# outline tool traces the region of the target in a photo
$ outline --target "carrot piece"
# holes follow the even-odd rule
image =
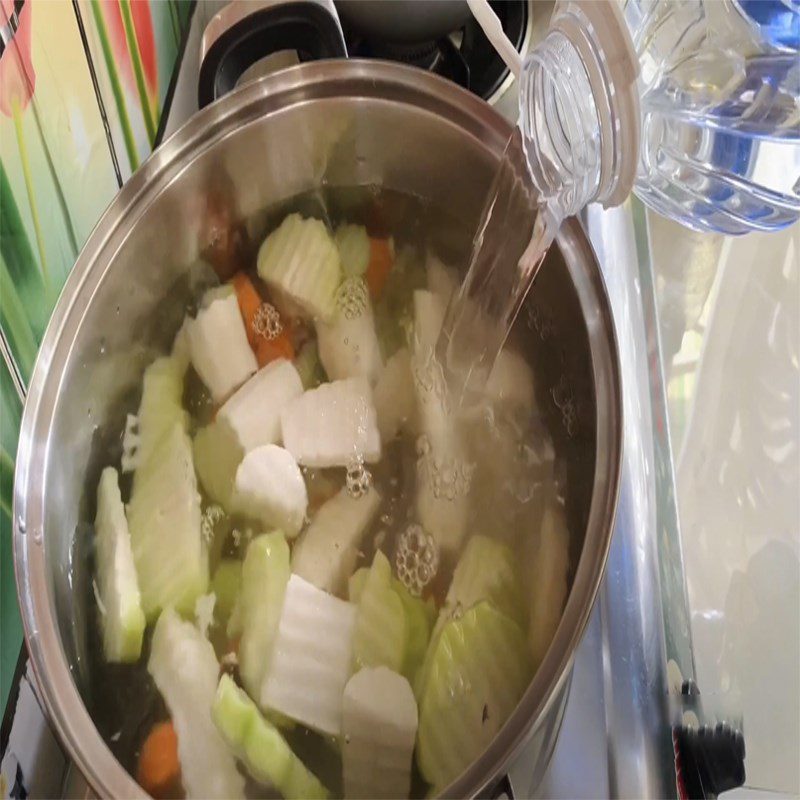
[[[172,721],[157,723],[152,729],[143,743],[139,758],[137,772],[137,781],[152,797],[157,799],[173,797],[180,793],[181,770],[178,754],[178,740]]]
[[[258,291],[251,280],[245,273],[240,271],[230,279],[236,294],[241,314],[244,321],[248,340],[251,346],[255,350],[258,344],[259,336],[254,327],[255,320],[263,301]]]
[[[256,358],[259,367],[263,367],[268,363],[278,358],[285,358],[289,360],[293,360],[295,355],[289,332],[285,329],[276,337],[272,339],[267,339],[260,337],[256,347]]]
[[[380,296],[393,264],[393,257],[389,239],[370,238],[370,258],[366,273],[366,280],[372,297],[376,298]]]
[[[256,324],[256,319],[264,302],[256,287],[248,276],[242,272],[238,272],[231,280],[245,325],[248,341],[255,354],[259,367],[263,367],[271,361],[282,357],[290,360],[294,358],[295,353],[291,337],[291,331],[284,321],[282,333],[269,340],[257,331]]]

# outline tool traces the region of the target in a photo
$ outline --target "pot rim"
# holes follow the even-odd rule
[[[99,796],[142,797],[148,796],[116,759],[97,730],[72,678],[55,616],[44,541],[45,495],[40,476],[47,474],[47,437],[64,377],[68,354],[97,288],[126,237],[151,201],[191,163],[191,159],[243,125],[293,105],[329,97],[387,98],[385,88],[392,88],[391,100],[439,114],[490,149],[502,154],[512,126],[484,101],[444,79],[408,66],[374,61],[334,60],[301,64],[264,77],[245,86],[198,112],[158,148],[120,190],[89,236],[63,288],[43,338],[29,385],[20,431],[14,484],[13,531],[15,573],[20,607],[29,659],[47,716],[75,764]],[[595,476],[584,544],[561,621],[545,657],[517,707],[487,749],[442,794],[455,797],[471,796],[489,787],[517,753],[562,686],[592,610],[606,562],[617,500],[621,463],[622,420],[621,385],[615,329],[601,272],[598,267],[574,282],[588,330],[596,400],[596,439]],[[597,259],[578,221],[567,220],[557,239],[568,267],[578,259],[596,264]]]

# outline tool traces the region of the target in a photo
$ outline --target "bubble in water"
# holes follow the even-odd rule
[[[419,596],[424,588],[433,578],[438,570],[439,562],[438,549],[434,539],[418,524],[411,524],[399,537],[396,555],[395,564],[398,577],[412,595]]]
[[[216,525],[224,516],[224,511],[219,505],[213,504],[206,507],[201,520],[201,536],[206,545],[210,545],[214,537],[214,529]]]
[[[445,457],[437,458],[431,449],[429,440],[425,436],[421,436],[417,441],[418,464],[418,472],[429,485],[434,496],[438,499],[454,500],[458,497],[467,495],[470,489],[472,479],[476,465],[455,457]]]
[[[267,302],[265,302],[260,305],[253,318],[252,326],[256,334],[267,340],[273,340],[281,334],[283,327],[279,313],[273,305]]]
[[[573,437],[577,423],[577,416],[574,397],[571,385],[567,381],[566,376],[562,374],[558,382],[551,391],[554,402],[558,409],[560,410],[563,424],[568,436]]]
[[[372,476],[370,472],[364,464],[363,459],[357,457],[350,462],[347,467],[346,480],[346,486],[349,496],[355,498],[359,498],[365,495],[369,490],[372,485]]]
[[[337,291],[336,296],[336,304],[339,311],[344,315],[346,319],[354,319],[362,315],[367,308],[368,296],[368,291],[365,281],[359,277],[348,277],[342,282]]]

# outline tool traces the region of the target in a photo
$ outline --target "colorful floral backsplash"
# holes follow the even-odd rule
[[[159,139],[160,127],[181,48],[194,6],[192,0],[0,0],[0,213],[0,412],[0,583],[2,648],[0,710],[4,707],[8,686],[21,639],[15,606],[11,549],[11,489],[21,404],[14,385],[23,390],[31,374],[39,344],[59,292],[87,236],[119,188],[149,154]]]

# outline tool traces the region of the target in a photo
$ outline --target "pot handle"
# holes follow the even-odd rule
[[[230,3],[214,16],[207,26],[202,39],[198,85],[198,104],[201,108],[234,89],[238,80],[247,69],[260,60],[278,51],[296,50],[301,60],[313,60],[348,56],[338,16],[331,0],[265,0]]]

